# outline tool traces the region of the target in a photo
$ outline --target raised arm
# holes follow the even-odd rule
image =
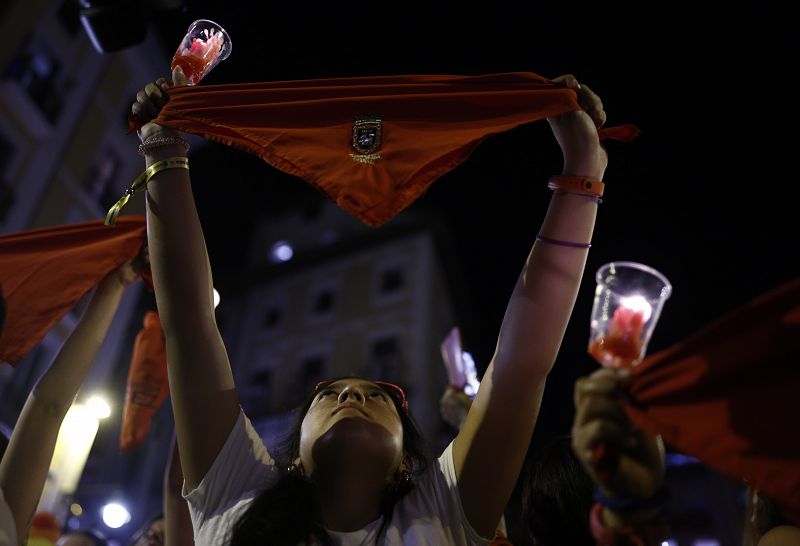
[[[0,485],[14,517],[19,545],[24,543],[44,486],[60,427],[65,416],[93,364],[97,353],[110,325],[124,291],[138,276],[130,261],[105,278],[98,286],[83,316],[58,353],[55,359],[28,397],[18,419],[5,454],[0,465]]]
[[[588,251],[584,248],[535,242],[507,305],[495,353],[462,429],[454,441],[453,454],[461,499],[468,521],[481,536],[491,537],[510,497],[523,463],[537,418],[547,376],[553,365],[571,314],[584,269]],[[606,153],[599,143],[597,129],[605,120],[601,102],[586,86],[579,86],[574,77],[565,76],[554,80],[576,90],[584,111],[569,113],[548,120],[564,155],[563,174],[602,180],[607,163]],[[550,240],[584,243],[591,241],[598,204],[596,199],[573,193],[555,192],[552,197],[540,234]]]
[[[148,238],[156,299],[166,341],[171,396],[186,486],[190,491],[199,484],[224,444],[238,416],[239,403],[227,354],[215,320],[212,291],[212,278],[204,237],[193,199],[188,171],[183,169],[168,169],[156,174],[148,183],[147,198]],[[169,84],[162,79],[139,92],[132,112],[145,122],[155,117],[165,101],[159,88],[165,89]],[[185,157],[185,150],[181,145],[168,144],[150,148],[145,160],[148,167],[169,157]],[[180,134],[170,129],[149,123],[142,127],[141,136],[144,142],[154,139],[176,139]],[[185,79],[179,69],[173,76],[176,85],[185,85]]]

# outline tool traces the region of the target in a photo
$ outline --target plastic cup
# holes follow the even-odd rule
[[[664,275],[649,266],[633,262],[612,262],[602,266],[596,273],[597,285],[591,317],[589,352],[602,366],[632,368],[641,363],[664,304],[671,294],[672,286]]]
[[[232,50],[232,43],[226,31],[218,24],[210,20],[200,19],[192,23],[173,57],[171,67],[173,71],[179,65],[186,76],[188,85],[196,85],[221,61],[227,58]]]

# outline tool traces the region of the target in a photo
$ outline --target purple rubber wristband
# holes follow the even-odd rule
[[[559,246],[563,246],[567,247],[588,249],[592,246],[591,243],[577,243],[559,240],[553,239],[548,238],[541,235],[537,235],[536,238],[537,241],[541,241],[545,243],[554,245]]]

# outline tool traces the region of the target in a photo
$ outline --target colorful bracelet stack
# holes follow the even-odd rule
[[[586,196],[595,199],[598,203],[602,202],[601,197],[604,191],[604,186],[603,182],[580,176],[562,175],[551,176],[548,182],[548,188],[557,193],[568,193]],[[538,234],[535,240],[552,245],[574,248],[587,249],[591,248],[591,243],[578,243],[551,238]]]

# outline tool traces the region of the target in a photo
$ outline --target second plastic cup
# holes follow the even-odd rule
[[[664,275],[649,266],[634,262],[611,262],[601,267],[596,274],[597,285],[591,317],[589,353],[603,366],[632,368],[641,362],[664,304],[671,294],[672,286]]]
[[[221,61],[227,58],[232,50],[232,43],[226,31],[218,24],[209,20],[202,19],[193,22],[186,33],[172,60],[172,71],[176,66],[180,66],[186,76],[188,85],[195,85]]]

